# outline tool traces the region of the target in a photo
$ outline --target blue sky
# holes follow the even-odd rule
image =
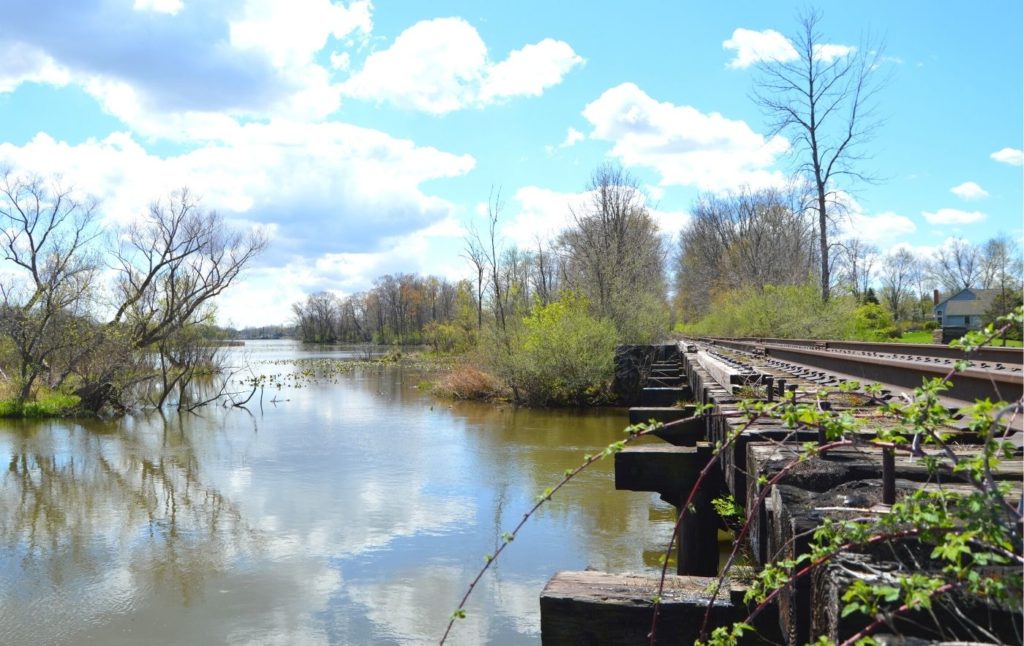
[[[365,290],[382,273],[430,273],[456,278],[469,274],[461,253],[466,226],[482,226],[481,205],[498,186],[505,200],[501,231],[508,244],[531,245],[558,232],[596,165],[618,160],[644,184],[656,219],[667,238],[678,234],[698,193],[778,182],[793,166],[786,137],[773,136],[750,96],[754,76],[750,61],[779,54],[805,3],[591,2],[393,2],[281,0],[7,0],[0,37],[0,165],[53,177],[101,198],[106,223],[129,222],[155,199],[185,185],[239,226],[263,226],[271,236],[271,248],[218,307],[220,322],[241,326],[288,321],[291,303],[318,289],[344,294]],[[925,256],[955,236],[979,242],[999,233],[1022,236],[1022,2],[997,0],[983,3],[911,2],[819,3],[826,43],[848,48],[885,41],[880,73],[891,78],[878,97],[878,112],[885,119],[862,166],[881,182],[848,186],[850,213],[843,227],[886,250],[902,244]]]

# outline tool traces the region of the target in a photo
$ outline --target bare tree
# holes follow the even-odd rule
[[[706,194],[699,197],[691,210],[691,220],[680,236],[677,270],[677,295],[685,305],[688,320],[707,314],[713,294],[718,291],[752,286],[761,289],[768,285],[788,285],[805,283],[814,270],[816,259],[813,227],[809,225],[799,206],[795,192],[773,189],[743,190],[723,195]]]
[[[904,248],[899,248],[886,256],[884,260],[881,274],[882,292],[882,298],[896,320],[900,320],[907,309],[908,302],[913,294],[913,287],[918,270],[919,272],[918,262],[911,252]]]
[[[484,245],[479,233],[475,226],[471,226],[465,239],[463,257],[470,261],[476,271],[476,297],[477,325],[478,329],[482,328],[483,294],[486,286],[487,258]]]
[[[202,314],[202,308],[227,288],[238,276],[246,265],[266,247],[267,241],[261,230],[245,232],[231,230],[216,212],[202,210],[187,188],[172,194],[167,201],[154,203],[143,220],[129,227],[116,254],[119,276],[117,286],[119,305],[110,321],[111,325],[125,323],[131,328],[135,346],[143,348],[173,334]]]
[[[88,245],[99,235],[94,225],[97,203],[91,200],[80,200],[69,190],[37,178],[22,178],[7,170],[0,181],[0,253],[11,271],[0,284],[3,310],[0,314],[0,329],[12,341],[17,358],[19,401],[27,400],[38,377],[44,372],[54,372],[55,364],[89,345],[86,337],[94,332],[89,310],[98,264]],[[69,373],[66,362],[49,385],[56,385]]]
[[[965,289],[978,286],[982,276],[982,261],[981,254],[978,248],[964,239],[953,239],[935,253],[931,267],[934,277],[950,295]]]
[[[784,133],[792,138],[798,163],[797,173],[808,181],[813,194],[813,210],[816,214],[819,242],[821,295],[824,301],[830,297],[830,248],[827,230],[837,208],[836,191],[840,179],[856,181],[869,179],[856,165],[865,159],[861,147],[872,135],[878,124],[873,112],[874,97],[884,81],[876,71],[881,55],[881,48],[870,44],[841,52],[830,46],[819,30],[821,15],[813,9],[801,15],[799,30],[791,40],[797,56],[790,60],[767,61],[759,65],[759,76],[754,95],[756,102],[771,120],[773,134]]]
[[[646,199],[636,179],[618,165],[607,163],[594,170],[587,189],[591,199],[582,209],[572,211],[574,224],[559,237],[564,259],[564,276],[568,287],[588,297],[596,313],[613,321],[620,334],[627,338],[637,335],[649,336],[664,330],[632,330],[641,316],[655,308],[665,308],[664,249],[657,227],[646,208]],[[651,326],[662,323],[651,318]]]
[[[292,307],[298,329],[301,337],[304,341],[316,343],[331,343],[338,340],[342,308],[341,304],[335,295],[329,292],[321,291],[308,296],[304,303],[295,303]]]
[[[559,259],[558,255],[545,248],[543,241],[538,237],[536,241],[537,249],[531,279],[533,283],[534,292],[542,305],[547,305],[554,301],[558,290],[558,263]]]
[[[841,250],[841,258],[846,280],[858,301],[867,291],[872,281],[875,265],[879,256],[879,248],[855,237],[840,241],[837,245]]]
[[[1022,259],[1019,245],[1011,237],[1004,235],[1000,235],[985,242],[980,251],[981,256],[980,260],[981,268],[980,287],[992,289],[1011,290],[1017,289],[1024,274],[1024,259]]]

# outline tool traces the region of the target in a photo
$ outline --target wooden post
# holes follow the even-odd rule
[[[718,517],[711,503],[716,493],[713,489],[718,482],[717,474],[709,474],[693,498],[691,509],[687,511],[680,526],[677,565],[677,575],[715,576],[718,572],[718,550],[717,539]],[[697,444],[697,464],[701,469],[712,458],[711,446],[704,441]],[[678,512],[683,514],[683,508],[693,483],[681,493]]]
[[[886,505],[891,505],[895,503],[895,457],[893,448],[882,448],[882,503]]]

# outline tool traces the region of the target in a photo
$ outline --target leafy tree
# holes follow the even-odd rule
[[[1005,317],[1024,304],[1024,295],[1018,290],[1003,290],[998,293],[990,306],[983,315],[983,325],[995,325],[1001,317]],[[1020,325],[1011,326],[1000,337],[1005,341],[1007,339],[1022,340],[1022,333],[1024,333]]]

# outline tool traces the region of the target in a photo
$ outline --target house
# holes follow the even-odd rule
[[[936,291],[933,313],[940,328],[961,328],[965,330],[976,330],[982,328],[983,315],[988,311],[995,299],[1000,294],[1000,289],[988,289],[969,288],[963,289],[940,302]]]

